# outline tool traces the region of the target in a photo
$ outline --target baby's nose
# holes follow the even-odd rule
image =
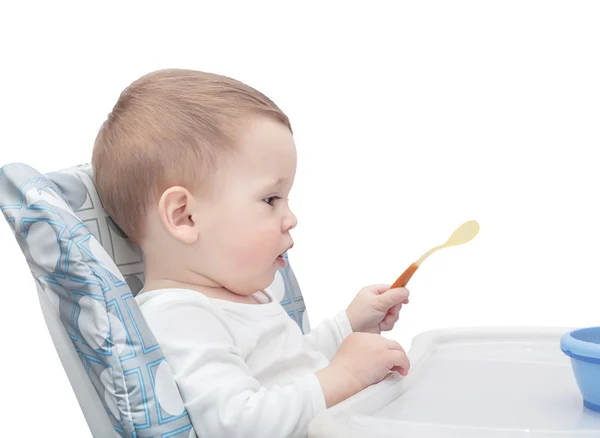
[[[283,232],[287,232],[296,227],[298,222],[296,217],[293,212],[289,211],[288,215],[284,219],[282,224]]]

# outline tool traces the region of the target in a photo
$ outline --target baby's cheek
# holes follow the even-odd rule
[[[252,269],[252,268],[256,263],[256,259],[251,252],[241,248],[237,249],[234,259],[237,271],[245,272]]]
[[[246,234],[243,239],[234,244],[234,250],[236,254],[235,258],[238,264],[241,269],[248,268],[255,268],[257,265],[264,264],[270,256],[275,261],[276,255],[272,255],[278,250],[273,247],[275,246],[272,241],[270,241],[267,233],[255,232],[257,233]]]

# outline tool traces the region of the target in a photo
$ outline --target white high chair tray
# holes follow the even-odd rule
[[[493,328],[489,329],[454,329],[425,332],[414,338],[409,354],[412,369],[405,379],[395,373],[381,382],[317,416],[311,425],[309,434],[311,438],[337,437],[352,438],[374,437],[439,438],[561,438],[566,437],[583,438],[600,437],[600,414],[585,408],[567,357],[560,351],[560,338],[569,328]]]

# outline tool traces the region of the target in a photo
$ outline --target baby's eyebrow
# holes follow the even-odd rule
[[[279,187],[285,182],[285,178],[279,177],[278,179],[273,182],[269,184],[268,183],[269,187]]]

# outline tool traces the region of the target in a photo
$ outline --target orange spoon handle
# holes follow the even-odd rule
[[[391,287],[390,289],[402,287],[405,287],[410,279],[418,268],[420,266],[415,263],[412,263],[400,276],[394,283]]]

